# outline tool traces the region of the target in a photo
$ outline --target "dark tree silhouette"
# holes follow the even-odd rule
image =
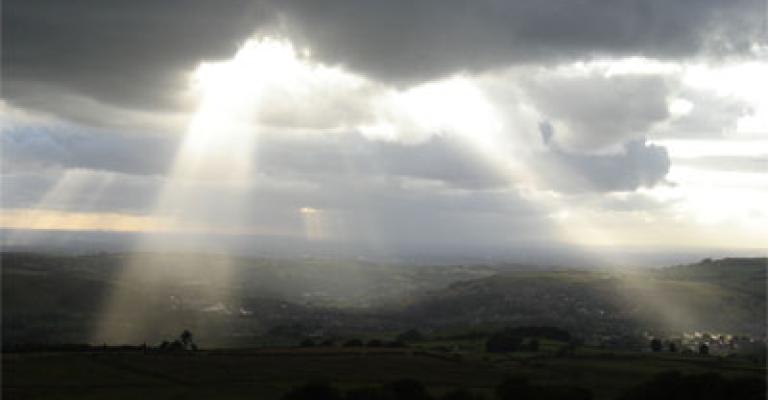
[[[168,347],[166,348],[170,351],[174,352],[183,351],[185,348],[183,344],[179,339],[172,341]]]
[[[179,340],[183,348],[187,350],[197,350],[197,347],[193,340],[193,336],[192,332],[186,329],[179,335]]]
[[[174,340],[170,342],[165,340],[158,346],[159,350],[167,352],[192,351],[198,350],[198,346],[194,343],[193,339],[193,335],[190,331],[185,329],[179,336],[179,338]]]
[[[650,341],[650,347],[653,352],[661,352],[663,347],[661,339],[655,338]]]
[[[192,334],[190,331],[185,329],[180,335],[180,339],[182,342],[183,343],[190,343],[192,340],[193,335]]]
[[[677,346],[674,342],[669,342],[668,345],[668,351],[674,353],[675,353],[678,351]]]
[[[522,338],[511,330],[504,330],[493,335],[486,341],[486,351],[494,353],[513,352],[518,350],[522,342]]]
[[[709,353],[709,347],[706,343],[702,343],[699,347],[699,354],[704,355],[708,355]]]

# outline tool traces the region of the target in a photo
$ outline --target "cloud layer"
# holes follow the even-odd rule
[[[728,170],[740,173],[741,184],[729,189],[735,197],[763,186],[765,149],[749,145],[765,134],[767,99],[758,90],[767,51],[761,37],[761,1],[521,1],[439,2],[200,1],[111,3],[8,0],[4,3],[2,137],[3,209],[84,213],[110,213],[185,220],[186,226],[214,228],[219,232],[268,232],[293,235],[316,235],[337,240],[364,237],[375,243],[494,243],[575,240],[569,231],[598,227],[583,236],[596,243],[640,231],[650,221],[699,229],[699,217],[713,208],[700,175]],[[747,153],[684,155],[685,143],[703,139],[730,143],[735,138],[746,141]],[[757,197],[726,223],[748,237],[754,231],[742,221],[766,219]],[[246,180],[233,187],[222,177],[234,174]],[[233,132],[249,140],[232,143]],[[167,215],[155,215],[159,203]]]

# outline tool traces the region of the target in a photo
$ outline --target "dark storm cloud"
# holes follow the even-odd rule
[[[180,73],[194,68],[200,60],[230,57],[236,49],[260,24],[266,14],[251,2],[236,0],[215,1],[106,1],[8,0],[3,3],[2,53],[3,79],[7,82],[25,82],[49,85],[51,91],[75,92],[103,101],[133,108],[148,109],[174,106],[175,97],[184,86]],[[12,99],[22,94],[23,88],[17,86],[13,92],[3,94]]]
[[[176,107],[176,95],[184,88],[181,73],[192,69],[200,60],[230,57],[241,42],[255,31],[277,32],[309,45],[320,59],[333,63],[343,63],[367,75],[392,82],[413,82],[465,70],[475,71],[517,63],[536,63],[603,55],[644,55],[669,59],[702,54],[739,53],[747,50],[762,26],[761,0],[704,1],[664,0],[637,1],[631,0],[485,1],[316,1],[312,0],[262,1],[231,0],[219,1],[96,1],[6,0],[3,5],[3,81],[26,82],[49,87],[49,91],[73,92],[114,104],[143,109]],[[25,101],[24,86],[15,85],[3,95],[15,102]],[[54,109],[56,104],[37,103],[35,107]]]
[[[597,55],[643,55],[656,58],[675,59],[703,54],[718,55],[745,52],[761,33],[763,6],[762,0],[721,1],[651,0],[646,1],[624,0],[606,1],[598,0],[514,1],[484,0],[468,2],[456,0],[440,1],[335,1],[289,0],[273,2],[282,10],[289,27],[297,28],[300,37],[307,42],[320,57],[344,64],[375,77],[397,82],[422,80],[463,70],[474,71],[517,63],[535,63],[588,58]]]

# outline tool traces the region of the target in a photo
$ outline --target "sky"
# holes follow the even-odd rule
[[[768,11],[765,0],[676,0],[360,1],[264,0],[74,1],[4,0],[2,14],[2,59],[0,228],[13,231],[112,232],[183,234],[237,238],[273,237],[383,249],[557,246],[673,249],[677,248],[768,249]]]

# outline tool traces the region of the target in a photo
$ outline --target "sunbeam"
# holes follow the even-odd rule
[[[204,252],[215,252],[217,256],[196,260],[194,268],[179,261],[157,263],[154,258],[141,256],[128,261],[120,279],[126,285],[116,288],[104,307],[103,318],[92,338],[93,342],[125,343],[155,340],[159,331],[149,328],[158,322],[145,320],[142,310],[143,298],[162,296],[178,300],[184,294],[172,292],[170,288],[191,278],[204,280],[203,286],[213,291],[206,296],[209,300],[226,304],[231,283],[235,277],[231,276],[232,265],[223,243],[217,243],[214,234],[242,232],[248,228],[236,225],[237,215],[246,212],[242,198],[252,186],[256,140],[259,130],[259,112],[265,87],[281,83],[283,79],[289,79],[296,64],[296,55],[290,43],[267,39],[248,41],[230,61],[201,64],[193,75],[193,84],[200,97],[199,106],[182,141],[172,168],[156,203],[153,215],[169,222],[168,231],[184,234],[193,229],[194,235],[186,236],[186,248]],[[169,236],[147,233],[137,246],[137,252],[163,248],[162,241]],[[215,215],[210,215],[211,201],[216,203],[215,209],[227,209],[232,218],[222,221]]]
[[[37,245],[35,230],[42,230],[110,229],[114,225],[122,225],[115,220],[109,221],[104,217],[120,218],[114,213],[93,213],[94,209],[105,191],[113,181],[115,174],[107,172],[81,169],[68,169],[60,176],[56,182],[38,201],[34,206],[28,209],[18,210],[3,214],[3,227],[22,229],[14,232],[6,239],[8,244]],[[124,229],[129,229],[137,220],[127,222],[127,218],[121,222]]]

